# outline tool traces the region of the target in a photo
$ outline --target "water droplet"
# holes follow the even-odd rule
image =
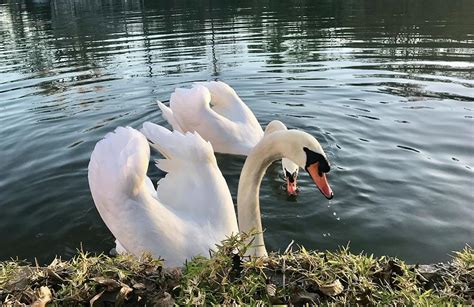
[[[333,215],[336,216],[337,215],[336,212],[333,212]]]

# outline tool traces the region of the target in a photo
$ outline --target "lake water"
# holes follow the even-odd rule
[[[320,140],[333,165],[329,180],[335,193],[334,199],[327,201],[303,173],[300,180],[301,192],[297,200],[289,200],[281,188],[280,167],[276,164],[269,169],[262,185],[261,201],[266,240],[269,250],[283,250],[292,239],[310,249],[334,249],[349,242],[353,251],[398,256],[412,262],[429,262],[447,260],[451,251],[460,249],[467,243],[474,246],[474,17],[474,1],[237,1],[190,1],[80,0],[23,1],[13,0],[0,3],[0,261],[14,256],[47,263],[55,254],[68,258],[81,246],[91,252],[107,252],[113,245],[113,239],[95,208],[87,183],[87,166],[94,144],[115,127],[128,125],[138,129],[145,120],[165,124],[155,103],[156,99],[167,100],[175,87],[189,86],[194,81],[220,79],[233,86],[264,126],[273,119],[279,119],[292,128],[305,130]],[[235,198],[243,157],[218,154],[218,162]],[[164,175],[151,165],[149,175],[155,181]]]

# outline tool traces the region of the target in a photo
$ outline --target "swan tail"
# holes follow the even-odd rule
[[[157,101],[158,106],[160,109],[162,113],[162,115],[165,119],[172,127],[173,129],[178,131],[184,133],[184,131],[182,127],[180,125],[177,120],[174,116],[172,109],[163,104],[161,101]]]
[[[92,153],[88,168],[88,175],[89,183],[93,198],[97,205],[102,202],[96,200],[101,198],[110,199],[119,195],[135,195],[140,192],[143,185],[147,170],[150,153],[150,149],[145,137],[141,133],[134,129],[129,127],[117,127],[115,131],[109,133],[100,141],[96,145]]]

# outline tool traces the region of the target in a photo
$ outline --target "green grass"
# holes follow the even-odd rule
[[[0,262],[0,302],[7,307],[20,303],[28,304],[79,305],[103,306],[106,302],[117,305],[168,305],[172,304],[189,305],[218,304],[266,305],[273,304],[308,304],[338,305],[344,304],[377,305],[412,305],[457,304],[472,305],[474,293],[474,252],[469,245],[461,251],[455,252],[450,263],[433,266],[421,266],[407,265],[401,260],[394,258],[351,253],[347,247],[331,252],[308,251],[302,247],[279,254],[272,254],[267,258],[248,259],[243,256],[247,248],[248,235],[229,237],[209,258],[197,257],[179,269],[163,269],[161,260],[145,255],[140,258],[124,255],[113,257],[102,255],[92,255],[81,251],[70,261],[56,259],[47,267],[33,266],[18,260]]]

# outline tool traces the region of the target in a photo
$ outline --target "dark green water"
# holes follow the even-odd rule
[[[266,242],[270,250],[284,249],[291,240],[312,249],[334,249],[351,241],[352,250],[403,257],[410,262],[430,262],[448,259],[448,253],[474,243],[474,118],[474,17],[474,1],[224,1],[86,1],[12,1],[0,2],[0,260],[15,257],[48,261],[56,254],[68,257],[82,244],[85,250],[97,252],[108,251],[113,245],[113,238],[98,215],[89,192],[87,177],[87,164],[95,143],[120,124],[138,127],[146,120],[164,124],[155,103],[156,99],[167,100],[175,87],[190,85],[192,81],[220,79],[234,87],[264,126],[273,119],[279,119],[291,127],[305,130],[319,139],[334,165],[329,177],[336,198],[328,202],[313,186],[305,174],[301,178],[302,191],[296,202],[288,200],[282,191],[278,165],[269,170],[262,186],[261,199]],[[244,158],[219,155],[217,159],[235,198],[238,179]],[[164,175],[151,167],[150,176],[155,180]]]

